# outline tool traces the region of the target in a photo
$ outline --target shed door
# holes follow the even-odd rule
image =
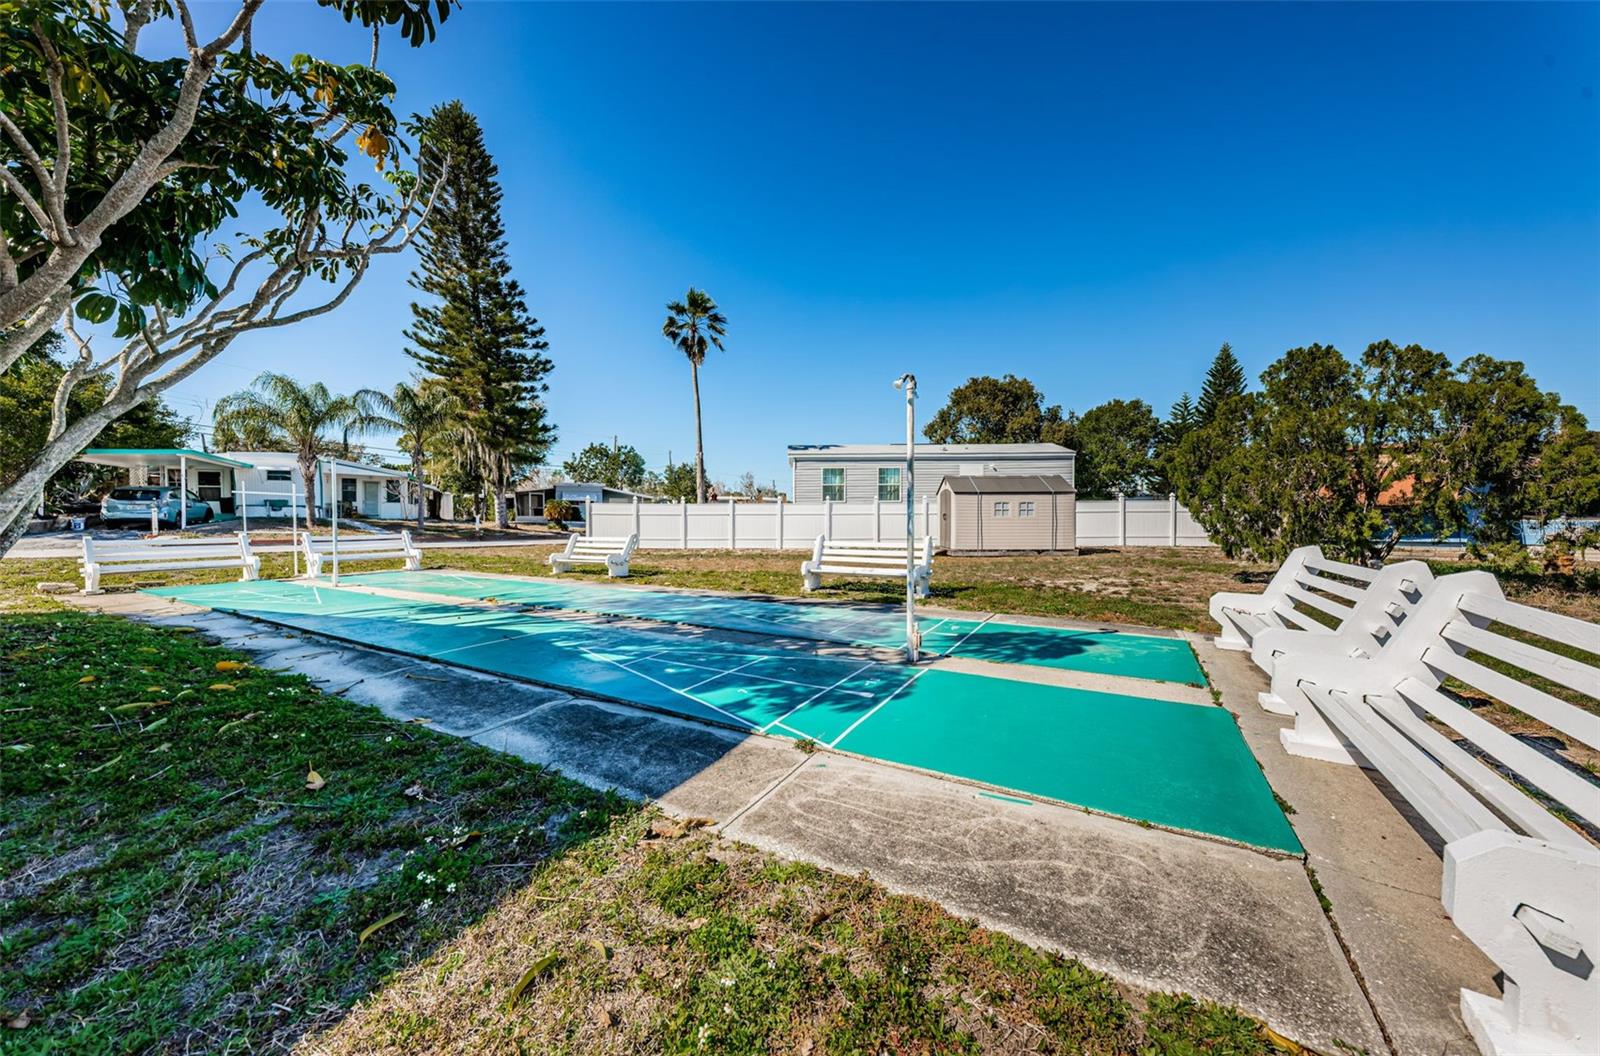
[[[943,548],[947,549],[952,548],[951,520],[952,492],[946,490],[941,492],[940,497],[938,545]]]

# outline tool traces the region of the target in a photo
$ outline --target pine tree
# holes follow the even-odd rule
[[[431,374],[459,408],[459,432],[471,436],[479,450],[477,492],[495,495],[495,523],[505,526],[508,486],[520,468],[541,461],[556,437],[542,400],[552,363],[543,353],[549,348],[544,329],[527,310],[523,288],[511,277],[497,166],[485,146],[479,121],[458,101],[440,105],[415,124],[423,147],[421,180],[431,184],[443,163],[449,166],[439,197],[418,240],[419,263],[409,283],[433,301],[412,304],[413,326],[404,333],[412,345],[406,352]]]
[[[1209,423],[1215,418],[1218,410],[1227,399],[1244,394],[1246,387],[1246,377],[1243,369],[1228,343],[1224,342],[1209,368],[1203,384],[1197,407],[1200,424]]]
[[[1188,393],[1184,392],[1179,399],[1171,406],[1167,420],[1163,425],[1163,441],[1166,445],[1175,446],[1191,431],[1201,423],[1200,412]]]

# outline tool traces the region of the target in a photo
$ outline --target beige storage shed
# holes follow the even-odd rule
[[[1064,475],[972,475],[944,476],[938,490],[939,529],[938,546],[949,553],[1048,552],[1076,552],[1075,488]]]

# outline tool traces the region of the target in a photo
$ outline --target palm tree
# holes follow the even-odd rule
[[[308,525],[313,521],[312,498],[316,493],[318,455],[332,442],[323,436],[328,430],[364,431],[385,426],[384,418],[375,413],[383,394],[369,388],[345,395],[333,394],[320,381],[305,385],[286,375],[265,371],[254,380],[250,389],[222,398],[215,408],[214,425],[217,429],[261,436],[296,453],[306,499]]]
[[[663,334],[690,361],[693,385],[696,427],[696,502],[706,502],[706,495],[698,369],[703,364],[709,345],[722,351],[727,321],[713,300],[703,291],[690,286],[684,300],[671,302],[667,306],[668,315],[663,325]]]
[[[398,382],[390,395],[375,393],[372,400],[374,415],[365,423],[370,427],[388,428],[401,433],[400,442],[408,448],[411,466],[410,471],[416,504],[416,526],[419,533],[423,531],[425,514],[423,488],[426,448],[454,419],[458,410],[457,404],[444,387],[427,379],[413,384]]]

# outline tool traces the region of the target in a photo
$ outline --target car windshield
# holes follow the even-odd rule
[[[160,488],[153,487],[126,487],[113,489],[110,496],[114,500],[123,501],[152,501],[162,497]]]

